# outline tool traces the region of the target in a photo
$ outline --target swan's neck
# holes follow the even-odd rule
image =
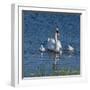
[[[55,33],[55,49],[57,52],[58,48],[58,44],[57,46],[58,38],[57,33]]]
[[[56,32],[55,34],[55,40],[56,44],[58,40],[58,36]]]

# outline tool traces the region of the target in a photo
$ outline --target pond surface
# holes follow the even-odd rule
[[[80,59],[78,51],[77,53],[70,54],[72,53],[67,52],[69,53],[63,53],[62,55],[56,54],[52,52],[47,51],[49,52],[40,53],[40,52],[33,54],[29,55],[31,56],[30,59],[28,57],[24,62],[24,77],[42,76],[46,76],[59,75],[73,75],[73,74],[75,75],[80,74]]]
[[[53,12],[49,12],[31,11],[26,10],[28,11],[23,10],[22,14],[23,14],[23,34],[23,77],[32,77],[45,76],[49,76],[66,75],[75,75],[80,74],[80,14],[74,13],[67,13]],[[49,37],[52,38],[54,38],[55,31],[57,26],[58,26],[60,34],[60,40],[62,44],[63,51],[62,55],[56,54],[52,52],[47,51],[43,53],[42,54],[39,50],[41,44],[43,44],[44,47],[47,48],[47,41]],[[69,45],[73,46],[75,50],[74,53],[71,54],[68,50],[67,52],[68,45]]]

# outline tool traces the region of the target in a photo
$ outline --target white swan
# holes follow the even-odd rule
[[[53,52],[58,52],[62,53],[62,49],[61,51],[62,47],[60,40],[58,38],[59,33],[58,28],[56,28],[55,37],[56,38],[48,38],[48,42],[47,47],[48,45],[48,50],[55,51]]]
[[[39,49],[41,52],[44,52],[45,50],[44,46],[42,44]]]
[[[74,48],[70,45],[68,45],[68,50],[72,52],[74,51]]]

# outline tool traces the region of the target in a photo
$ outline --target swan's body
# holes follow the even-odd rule
[[[74,48],[70,45],[68,45],[68,50],[72,52],[74,51]]]
[[[61,55],[62,51],[61,48],[62,50],[62,46],[60,40],[58,38],[58,34],[60,34],[56,32],[55,34],[55,38],[48,38],[48,42],[47,47],[48,45],[48,50],[54,51],[55,52],[59,52]]]
[[[44,46],[42,44],[39,49],[41,52],[44,52],[45,50]]]
[[[58,50],[59,52],[62,47],[61,43],[58,39],[56,43],[54,38],[48,38],[48,49],[54,51],[58,52]],[[56,45],[57,42],[57,47]]]

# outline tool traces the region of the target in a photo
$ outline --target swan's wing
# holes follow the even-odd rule
[[[53,38],[49,40],[47,44],[49,50],[50,49],[52,50],[55,49],[55,40]]]
[[[74,50],[74,48],[72,46],[68,45],[68,49],[70,50]]]

